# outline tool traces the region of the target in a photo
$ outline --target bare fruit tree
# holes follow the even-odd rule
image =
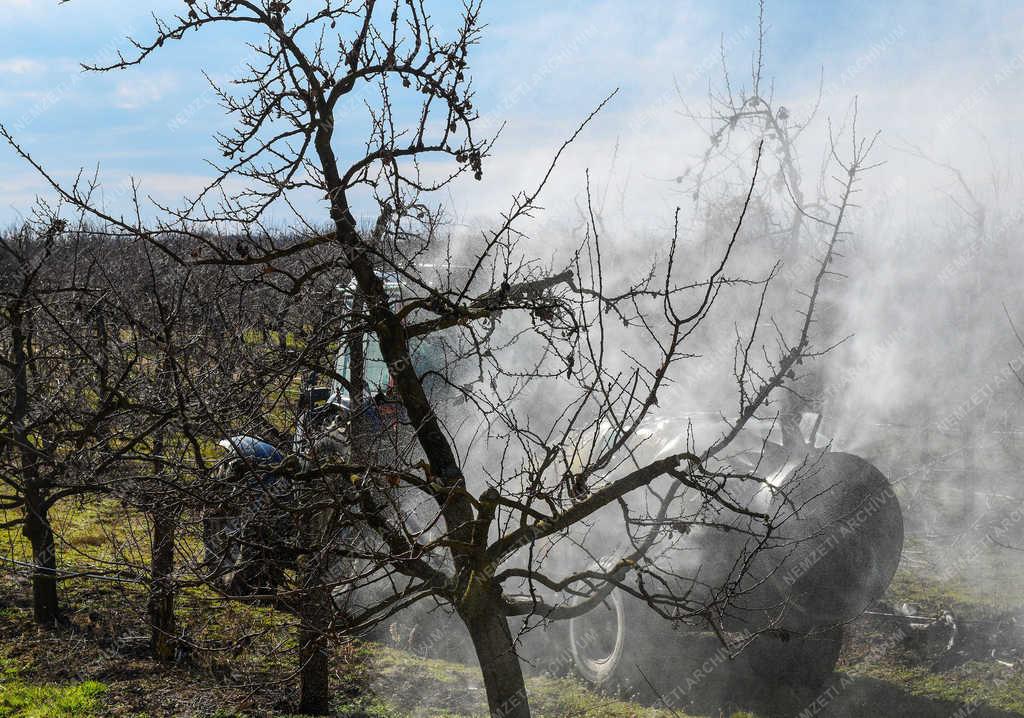
[[[601,604],[612,590],[627,591],[668,621],[702,621],[719,631],[735,599],[764,577],[756,556],[788,542],[776,530],[796,506],[755,507],[750,489],[765,485],[756,470],[738,469],[722,456],[799,364],[821,354],[813,333],[814,308],[843,234],[842,224],[874,141],[856,138],[841,171],[837,214],[818,218],[826,238],[814,278],[789,336],[780,329],[770,350],[758,335],[759,318],[788,309],[764,305],[774,273],[741,282],[733,274],[742,224],[758,182],[761,148],[749,154],[747,196],[707,268],[684,262],[678,220],[652,265],[611,273],[596,220],[557,266],[546,264],[520,226],[529,218],[563,151],[590,121],[589,117],[560,149],[534,189],[518,194],[495,227],[477,237],[447,238],[429,194],[467,173],[481,179],[490,141],[476,137],[468,54],[480,35],[480,2],[467,1],[449,38],[441,37],[423,0],[298,3],[264,0],[186,1],[183,14],[157,22],[156,33],[98,72],[130,68],[184,35],[229,25],[251,28],[253,57],[245,75],[217,90],[235,130],[218,138],[223,158],[211,185],[178,207],[142,207],[127,217],[96,207],[87,188],[62,185],[4,129],[3,135],[67,203],[123,237],[134,239],[183,267],[226,269],[225,280],[241,282],[302,311],[285,310],[276,351],[236,325],[231,382],[261,385],[276,393],[254,410],[267,424],[297,424],[307,438],[272,460],[283,490],[261,484],[261,496],[300,527],[275,544],[262,533],[240,539],[241,551],[259,553],[275,575],[259,571],[249,598],[272,601],[299,617],[302,712],[329,711],[328,662],[331,636],[356,634],[422,601],[447,605],[469,631],[494,717],[531,715],[511,618],[549,621],[579,616]],[[736,339],[734,379],[739,388],[739,409],[717,438],[696,440],[680,422],[673,450],[645,457],[643,439],[720,297],[737,285],[758,287],[749,308],[753,321]],[[721,574],[679,573],[657,558],[684,544],[694,526],[721,526],[745,537]],[[202,400],[202,385],[177,385],[180,436],[208,446],[231,413]],[[286,401],[304,371],[313,371],[340,386],[331,415],[315,427],[307,404]],[[340,135],[342,102],[367,88],[365,145],[357,152]],[[298,207],[311,196],[321,199],[328,230],[295,208],[291,233],[273,233],[263,226],[269,213]],[[628,538],[628,548],[606,561],[594,530],[599,522]],[[190,492],[231,485],[231,476],[203,478]],[[356,206],[375,207],[373,227],[360,226]],[[452,159],[452,170],[438,169],[436,158]]]
[[[90,233],[83,224],[49,218],[36,227],[28,225],[0,236],[0,261],[5,280],[2,295],[2,365],[4,377],[0,479],[5,487],[1,505],[5,511],[18,510],[5,524],[19,524],[31,547],[31,561],[21,563],[15,554],[9,557],[16,567],[31,569],[35,621],[52,625],[61,618],[57,587],[66,577],[57,569],[58,546],[64,538],[55,534],[49,513],[58,503],[94,497],[125,496],[124,467],[134,462],[172,416],[162,405],[140,405],[144,358],[134,340],[122,334],[122,306],[112,300],[111,287],[126,262],[116,243]],[[95,566],[94,576],[117,574],[121,566]]]

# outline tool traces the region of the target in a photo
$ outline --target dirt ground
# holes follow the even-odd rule
[[[754,715],[840,718],[896,716],[947,718],[1024,716],[1024,599],[1008,588],[1001,591],[955,579],[939,580],[934,567],[916,560],[917,551],[913,543],[884,603],[845,628],[844,645],[837,671],[823,690],[794,690],[757,682],[705,680],[681,701],[631,703],[627,694],[604,695],[564,676],[534,677],[530,682],[531,701],[538,716],[604,716],[608,718]],[[29,586],[23,577],[0,576],[0,718],[120,716],[282,716],[294,709],[296,697],[291,629],[286,620],[264,608],[241,606],[212,610],[207,598],[186,595],[179,605],[182,627],[193,640],[194,649],[181,652],[173,666],[160,665],[148,657],[145,620],[138,610],[145,602],[136,589],[112,582],[73,581],[64,590],[67,622],[58,629],[39,629],[30,621]],[[338,715],[389,718],[483,715],[485,702],[477,668],[373,644],[337,646],[334,681]],[[700,663],[700,642],[680,642],[695,654],[688,663]]]

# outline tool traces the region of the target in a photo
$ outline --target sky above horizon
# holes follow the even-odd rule
[[[451,186],[445,201],[460,218],[490,216],[507,205],[513,193],[536,183],[558,145],[601,100],[618,87],[619,94],[565,158],[543,204],[553,216],[568,215],[584,183],[583,169],[593,167],[610,182],[630,186],[639,213],[664,213],[676,202],[670,181],[693,156],[702,136],[683,116],[675,87],[696,104],[720,75],[719,48],[724,45],[732,76],[741,78],[749,65],[756,37],[757,1],[729,0],[717,3],[657,0],[639,4],[594,0],[485,2],[483,41],[471,57],[471,70],[485,127],[507,123],[482,182]],[[147,37],[152,29],[151,11],[159,15],[184,6],[177,0],[129,3],[106,0],[0,0],[0,120],[31,154],[63,180],[98,168],[110,207],[122,207],[128,178],[137,178],[144,191],[169,202],[199,187],[212,172],[204,160],[216,156],[211,135],[228,126],[201,73],[231,78],[245,57],[245,33],[234,28],[197,33],[169,46],[140,68],[100,75],[80,72],[79,65],[127,47],[125,36]],[[971,164],[983,147],[996,143],[1000,154],[1020,152],[1016,140],[1024,103],[1024,4],[1002,0],[935,4],[915,1],[824,3],[813,0],[767,3],[766,73],[795,106],[813,101],[820,76],[826,87],[823,114],[841,116],[856,95],[864,124],[882,129],[891,144],[912,143],[947,161]],[[28,215],[35,195],[47,192],[37,174],[5,146],[0,151],[0,226]],[[458,2],[433,2],[436,22],[442,29],[454,19]],[[359,136],[339,138],[340,151],[358,148]],[[911,169],[895,171],[905,183]]]

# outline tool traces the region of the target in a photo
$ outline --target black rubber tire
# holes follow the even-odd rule
[[[785,691],[817,692],[830,681],[834,673],[843,643],[843,627],[833,627],[802,636],[780,634],[765,634],[760,636],[741,653],[742,664],[749,676],[762,685]]]
[[[673,627],[670,622],[657,616],[646,604],[617,591],[611,594],[604,604],[581,617],[569,621],[569,643],[576,674],[592,685],[608,693],[632,700],[653,703],[670,695],[676,701],[681,679],[699,673],[702,663],[717,653],[716,665],[725,660],[720,643],[712,633]]]
[[[860,457],[840,452],[827,452],[811,462],[794,487],[776,497],[781,508],[784,500],[805,508],[785,529],[794,538],[815,537],[797,548],[769,578],[780,598],[784,598],[789,607],[782,626],[797,631],[819,626],[838,625],[853,620],[884,594],[899,564],[904,540],[902,510],[890,484],[878,469]]]
[[[650,609],[618,593],[612,593],[605,607],[599,607],[594,611],[607,611],[606,615],[590,613],[570,622],[569,641],[576,674],[605,693],[653,705],[666,699],[673,708],[700,706],[726,698],[790,702],[817,693],[832,679],[842,646],[843,632],[841,627],[823,629],[806,635],[762,634],[732,661],[714,633],[690,629],[675,630],[666,622],[654,616],[639,613]],[[614,639],[607,634],[596,640],[594,634],[613,627],[617,630]]]

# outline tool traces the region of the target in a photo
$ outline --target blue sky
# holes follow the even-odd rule
[[[490,171],[481,186],[453,187],[450,202],[461,212],[489,212],[542,171],[545,158],[604,95],[619,86],[619,96],[563,167],[552,204],[579,189],[581,167],[610,156],[619,142],[618,172],[628,171],[633,185],[673,174],[672,163],[681,164],[699,136],[683,125],[671,91],[675,77],[686,95],[699,100],[709,76],[716,76],[717,49],[722,36],[730,48],[730,63],[737,78],[749,62],[757,11],[754,0],[703,2],[653,0],[643,3],[578,0],[563,2],[492,0],[485,5],[486,32],[471,66],[482,114],[509,124]],[[199,72],[204,68],[216,76],[230,74],[244,55],[244,32],[232,28],[199,33],[165,51],[141,68],[104,76],[79,73],[76,63],[110,54],[128,32],[144,37],[152,26],[147,13],[182,7],[181,1],[139,2],[76,0],[58,7],[56,0],[0,0],[0,117],[32,154],[66,178],[79,167],[99,167],[106,186],[115,188],[133,175],[158,198],[171,199],[196,186],[208,172],[202,160],[214,156],[210,135],[225,123]],[[964,137],[980,116],[986,134],[999,138],[1021,125],[1023,12],[1019,2],[824,2],[808,0],[768,1],[768,67],[777,85],[799,101],[811,96],[821,67],[835,90],[831,111],[839,112],[855,93],[867,118],[896,137],[910,136],[917,143],[955,151],[947,125],[941,138],[935,131],[938,119],[960,104]],[[6,147],[0,149],[0,223],[5,224],[26,213],[42,184]],[[439,25],[450,23],[458,3],[447,0],[432,3]]]

